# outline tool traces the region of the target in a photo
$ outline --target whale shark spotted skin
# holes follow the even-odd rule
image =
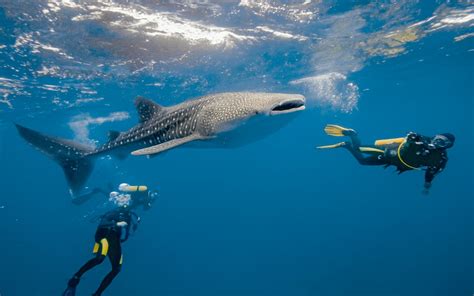
[[[305,110],[305,99],[302,95],[296,94],[245,92],[212,94],[188,101],[169,107],[165,107],[145,98],[139,97],[134,101],[139,115],[139,124],[124,132],[110,131],[109,136],[109,141],[96,149],[68,140],[46,135],[20,125],[16,125],[21,136],[31,144],[56,161],[63,167],[69,186],[73,192],[81,188],[86,181],[92,170],[94,157],[105,155],[110,155],[121,159],[130,154],[151,156],[187,143],[198,141],[205,141],[218,139],[220,135],[229,135],[228,132],[237,129],[245,123],[257,118],[263,120],[270,117],[277,118],[281,115]]]

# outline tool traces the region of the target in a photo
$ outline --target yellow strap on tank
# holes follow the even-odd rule
[[[106,238],[102,238],[104,239],[100,239],[102,240],[100,241],[102,246],[101,255],[106,256],[108,252],[109,246],[109,244]]]
[[[123,253],[120,258],[119,264],[122,265],[123,261]]]
[[[397,150],[397,155],[399,159],[402,163],[403,164],[407,167],[411,169],[417,170],[421,170],[420,168],[412,166],[405,162],[402,158],[400,153],[401,149],[404,145],[406,143],[406,139],[404,139],[404,140],[399,146]]]
[[[96,242],[94,245],[93,250],[93,252],[94,254],[98,252],[99,250],[100,245]]]
[[[374,144],[376,145],[374,146],[384,146],[394,144],[400,144],[404,142],[406,138],[402,137],[401,138],[397,138],[387,139],[376,140]]]

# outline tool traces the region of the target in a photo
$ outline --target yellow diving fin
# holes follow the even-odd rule
[[[381,154],[385,153],[385,151],[380,149],[369,147],[359,147],[359,149],[361,152],[370,153],[377,153],[375,154],[379,153]]]
[[[347,128],[337,125],[329,124],[328,123],[324,129],[327,135],[339,137],[346,136],[344,133],[345,132],[356,132],[352,129]]]
[[[345,142],[341,142],[339,143],[338,143],[330,145],[321,146],[315,147],[318,149],[330,149],[339,148],[345,146],[346,144]]]

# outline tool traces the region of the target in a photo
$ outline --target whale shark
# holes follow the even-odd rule
[[[122,160],[129,155],[150,157],[180,146],[207,142],[211,145],[191,145],[197,147],[207,147],[238,146],[257,140],[279,128],[291,119],[290,115],[305,109],[305,97],[297,94],[251,92],[231,92],[213,94],[185,101],[179,104],[167,107],[163,106],[143,97],[136,98],[135,103],[140,123],[125,132],[110,131],[108,135],[109,140],[97,148],[85,145],[71,140],[50,136],[17,124],[16,125],[20,135],[28,142],[55,161],[63,168],[69,187],[73,193],[81,189],[92,171],[95,157],[108,155]],[[263,134],[258,132],[265,123],[271,123],[270,128],[263,129]]]

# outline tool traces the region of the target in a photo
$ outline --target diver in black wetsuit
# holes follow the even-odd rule
[[[374,145],[362,146],[355,130],[335,125],[327,125],[325,130],[328,135],[335,136],[348,136],[352,140],[331,145],[317,147],[321,149],[340,148],[347,148],[361,165],[383,165],[387,166],[394,165],[400,173],[410,170],[425,170],[425,175],[424,192],[427,193],[435,176],[444,169],[448,161],[447,150],[453,146],[455,141],[455,136],[449,133],[439,134],[433,137],[427,137],[411,132],[404,137],[400,138],[381,140],[376,141]]]
[[[131,210],[141,205],[145,209],[149,209],[156,196],[156,192],[149,192],[146,186],[132,186],[124,183],[119,186],[119,190],[123,193],[113,192],[110,193],[110,199],[119,207],[100,216],[100,221],[95,236],[95,243],[93,249],[95,256],[83,265],[68,282],[68,286],[62,296],[74,296],[76,288],[83,274],[103,262],[106,256],[108,256],[112,266],[112,270],[108,273],[102,281],[99,287],[93,296],[100,296],[120,271],[123,257],[121,249],[121,244],[127,240],[131,231],[136,231],[140,219],[138,215]]]
[[[92,296],[99,296],[107,288],[115,277],[121,271],[122,259],[121,243],[125,242],[129,236],[131,227],[135,231],[139,222],[139,217],[127,207],[121,207],[108,212],[102,216],[95,235],[95,243],[93,249],[95,257],[84,264],[74,275],[68,282],[68,288],[63,295],[72,296],[83,274],[93,268],[102,263],[107,256],[108,256],[112,266],[112,270],[105,276],[96,292]]]

